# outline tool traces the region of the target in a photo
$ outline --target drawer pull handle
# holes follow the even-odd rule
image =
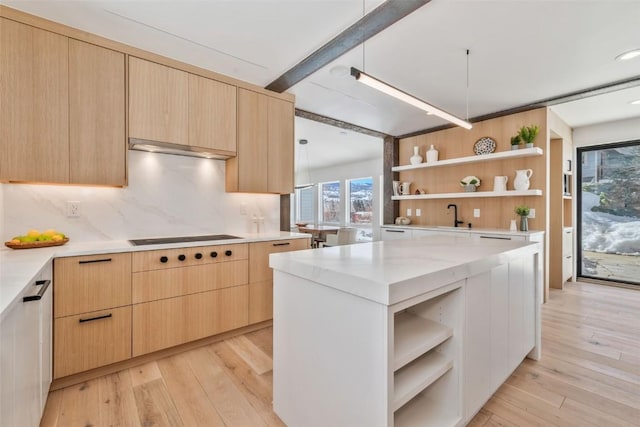
[[[36,287],[37,286],[42,286],[38,292],[37,294],[23,297],[23,302],[33,301],[38,300],[40,300],[45,293],[47,289],[51,282],[51,280],[39,280],[35,282]]]
[[[186,257],[184,254],[182,254],[178,256],[178,260],[183,261],[187,258]]]
[[[216,258],[218,255],[219,254],[215,251],[212,251],[210,254],[210,255],[212,258]]]
[[[79,261],[79,264],[84,264],[97,263],[106,262],[110,262],[113,260],[110,258],[105,258],[105,259],[87,260],[85,260]]]
[[[202,259],[203,255],[200,253],[196,253],[195,255],[195,259]]]
[[[225,253],[226,256],[230,256],[232,255],[232,251],[230,250],[226,250]]]
[[[507,237],[487,236],[480,236],[481,239],[489,239],[506,240],[512,240],[511,237]]]
[[[286,246],[290,245],[290,242],[285,242],[287,243],[275,243],[271,244],[275,247],[276,246]]]
[[[162,263],[166,263],[168,262],[168,258],[167,256],[163,256],[160,258],[160,262]]]
[[[406,231],[404,230],[393,230],[385,229],[385,232],[399,233],[403,233]]]
[[[85,319],[80,318],[79,321],[79,323],[83,323],[93,321],[102,319],[111,318],[112,317],[112,313],[110,313],[108,314]]]

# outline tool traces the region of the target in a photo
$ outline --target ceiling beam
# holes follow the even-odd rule
[[[519,106],[496,112],[474,117],[467,121],[474,123],[518,113],[544,107],[548,107],[610,93],[622,90],[640,86],[640,75],[630,78],[585,89],[537,101],[532,103]],[[455,127],[455,125],[448,124],[397,136],[398,139],[402,139],[434,132]]]
[[[266,90],[282,93],[318,70],[393,24],[419,8],[431,0],[387,0],[371,12],[367,14],[355,23],[314,52],[266,86]]]
[[[340,120],[296,108],[295,111],[295,116],[307,119],[339,128],[356,132],[374,137],[382,138],[383,139],[389,136],[389,135],[373,130]]]

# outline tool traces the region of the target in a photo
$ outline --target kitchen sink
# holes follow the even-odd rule
[[[220,240],[241,239],[241,237],[224,234],[218,234],[214,235],[188,236],[154,238],[136,239],[129,240],[130,243],[135,246],[150,245],[159,244],[182,243],[190,242],[211,241]]]

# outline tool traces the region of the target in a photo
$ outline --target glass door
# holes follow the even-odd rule
[[[578,276],[588,278],[640,285],[640,141],[629,142],[578,148],[577,192],[578,196],[577,214],[578,226]]]

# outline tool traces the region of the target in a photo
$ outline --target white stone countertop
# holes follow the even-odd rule
[[[507,240],[480,240],[468,236],[444,235],[435,235],[417,239],[383,241],[277,254],[270,255],[270,266],[275,269],[386,305],[391,305],[479,273],[528,253],[542,252],[542,243]]]
[[[3,317],[3,313],[17,298],[27,286],[31,284],[42,268],[53,258],[62,257],[155,250],[192,247],[237,244],[275,240],[282,240],[296,238],[309,238],[310,234],[283,232],[277,232],[253,234],[233,234],[241,239],[236,239],[179,243],[155,245],[133,246],[128,240],[85,242],[75,242],[71,239],[66,245],[42,248],[13,250],[4,246],[0,251],[0,321]]]
[[[507,229],[495,228],[470,228],[463,226],[458,227],[446,226],[412,225],[414,224],[406,225],[386,224],[381,227],[387,228],[412,229],[434,231],[446,231],[463,233],[488,234],[499,234],[519,236],[529,236],[544,233],[544,231],[530,230],[525,232],[521,231],[511,231]]]

